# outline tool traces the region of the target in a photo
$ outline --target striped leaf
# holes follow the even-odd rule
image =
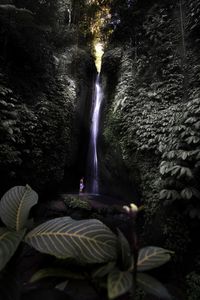
[[[120,244],[120,253],[121,265],[122,270],[129,270],[133,264],[133,254],[132,256],[130,246],[128,241],[122,232],[118,229],[118,237]]]
[[[46,222],[40,225],[30,232],[26,237],[26,242],[37,250],[44,253],[56,256],[56,257],[65,259],[70,257],[81,263],[100,263],[110,261],[115,259],[117,255],[116,247],[117,241],[116,237],[107,226],[98,220],[93,219],[87,220],[79,220],[81,221],[74,220],[69,217],[61,217]]]
[[[14,232],[10,231],[6,228],[0,228],[0,270],[2,270],[13,255],[18,247],[19,244],[23,238],[24,234],[25,234],[25,230],[23,230],[19,232]]]
[[[99,278],[104,277],[115,268],[116,263],[114,262],[109,262],[109,263],[100,267],[95,271],[92,273],[92,277],[95,278]]]
[[[171,297],[164,285],[154,278],[146,274],[142,273],[138,273],[137,276],[137,282],[138,284],[146,293],[151,294],[159,298],[159,299],[163,299],[170,300],[171,298]]]
[[[145,247],[141,249],[140,249],[138,257],[137,267],[137,271],[143,271],[150,270],[154,268],[156,268],[164,264],[170,260],[171,258],[171,254],[173,254],[173,252],[159,247],[148,246],[150,247]]]
[[[17,186],[12,188],[7,192],[4,195],[1,200],[0,205],[0,216],[5,225],[9,228],[16,231],[19,231],[25,227],[27,222],[29,213],[32,206],[33,206],[37,203],[38,199],[38,197],[37,193],[32,190],[27,184],[24,188],[24,186]]]
[[[60,283],[55,286],[55,290],[56,289],[60,291],[64,291],[68,283],[68,280],[65,281]]]
[[[83,279],[85,278],[83,274],[77,272],[73,272],[65,269],[55,268],[46,268],[38,271],[31,277],[30,282],[33,283],[45,278],[52,277],[68,278],[79,279]]]
[[[116,267],[108,276],[108,281],[107,285],[108,289],[108,295],[109,299],[114,299],[124,294],[129,291],[132,287],[133,283],[133,278],[131,273],[127,271],[128,272],[123,272],[119,270]]]

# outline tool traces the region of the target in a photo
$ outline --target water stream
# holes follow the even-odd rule
[[[90,192],[94,194],[98,194],[99,193],[98,162],[98,152],[97,148],[99,131],[100,118],[101,106],[103,98],[103,94],[102,89],[100,83],[100,75],[98,72],[95,83],[95,90],[92,103],[93,107],[92,108],[92,116],[91,131],[90,135],[89,152],[89,160],[90,158],[89,167],[89,171],[90,185],[89,183],[90,189],[89,193]]]

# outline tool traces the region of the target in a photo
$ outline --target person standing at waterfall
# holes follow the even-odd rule
[[[80,183],[79,192],[82,193],[84,192],[85,185],[84,184],[84,179],[83,176],[80,180]]]

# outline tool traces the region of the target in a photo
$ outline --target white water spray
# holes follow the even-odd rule
[[[95,45],[95,62],[98,73],[95,82],[95,89],[92,101],[91,123],[90,134],[89,150],[88,173],[88,185],[89,187],[87,188],[88,192],[95,194],[99,194],[99,183],[98,156],[98,141],[100,121],[101,106],[103,98],[103,94],[102,89],[100,83],[100,78],[101,62],[103,54],[103,46],[101,43],[97,42]]]
[[[98,156],[97,147],[99,131],[100,117],[101,106],[103,98],[103,95],[102,90],[100,84],[100,75],[98,74],[96,79],[95,86],[95,91],[93,100],[92,121],[91,128],[90,147],[90,152],[89,150],[91,160],[90,163],[90,169],[91,189],[91,193],[98,194],[99,192],[98,168]]]

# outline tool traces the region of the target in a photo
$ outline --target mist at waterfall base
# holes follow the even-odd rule
[[[98,158],[98,140],[100,123],[100,119],[101,109],[103,98],[103,92],[100,83],[100,74],[98,73],[96,78],[94,95],[92,100],[91,121],[90,141],[89,144],[88,166],[87,175],[87,184],[86,191],[89,193],[95,194],[99,194],[99,179]]]

